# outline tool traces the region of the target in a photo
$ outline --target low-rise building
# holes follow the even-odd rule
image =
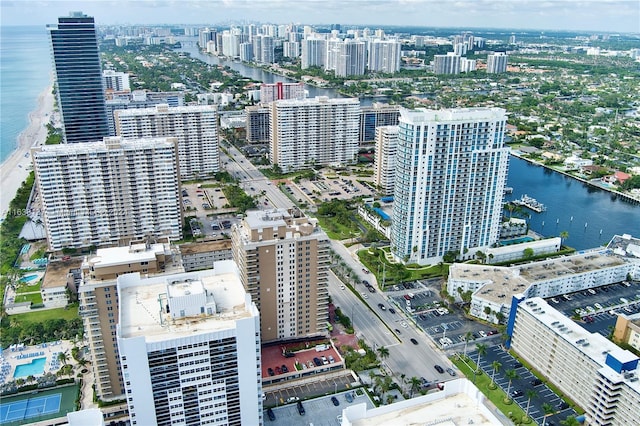
[[[188,272],[212,268],[214,262],[225,260],[229,260],[233,259],[231,239],[224,239],[216,241],[184,244],[180,246],[180,250],[184,269]]]
[[[613,340],[619,343],[627,344],[638,351],[640,351],[640,312],[632,315],[627,315],[622,313],[618,313],[617,319],[613,333]]]
[[[497,263],[513,261],[524,258],[524,251],[530,249],[531,251],[531,256],[537,256],[547,254],[557,253],[560,249],[562,240],[558,237],[549,238],[510,245],[505,245],[493,248],[488,248],[485,253],[488,258],[487,263]]]
[[[629,425],[637,423],[637,415],[640,404],[640,371],[638,367],[639,358],[629,351],[622,349],[599,333],[591,333],[555,309],[539,297],[521,301],[515,305],[508,327],[511,349],[560,391],[585,411],[587,425]]]
[[[81,260],[66,260],[64,261],[57,261],[49,262],[47,266],[40,290],[43,303],[47,308],[60,307],[64,307],[71,301],[69,297],[75,297],[78,285],[81,278],[80,270]]]

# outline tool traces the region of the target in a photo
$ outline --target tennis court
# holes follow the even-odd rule
[[[64,417],[66,413],[75,410],[75,398],[77,394],[78,385],[72,385],[48,390],[2,398],[2,403],[0,403],[0,425],[5,426],[21,425],[27,423],[60,417]]]

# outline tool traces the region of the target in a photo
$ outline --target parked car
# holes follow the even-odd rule
[[[274,374],[275,374],[273,369],[270,367],[269,366],[268,371],[269,376],[274,376]]]
[[[320,366],[322,365],[322,361],[317,357],[315,357],[314,356],[313,361],[315,365],[316,366]]]
[[[305,415],[306,412],[303,406],[301,401],[298,401],[297,404],[297,409],[299,413],[301,416]]]
[[[434,365],[434,367],[438,373],[442,374],[444,373],[444,369],[439,365]]]
[[[335,361],[334,357],[331,355],[328,356],[329,363],[334,363]]]
[[[538,386],[542,384],[542,380],[535,378],[537,379],[535,379],[530,382],[533,387]]]
[[[321,360],[323,365],[327,365],[329,362],[325,356],[321,356]]]
[[[289,371],[287,366],[283,364],[281,367],[281,370],[283,374],[286,373],[290,372]]]
[[[349,392],[345,394],[345,398],[349,403],[353,402],[353,397],[351,392]]]
[[[568,403],[563,401],[559,406],[560,411],[561,410],[564,410],[568,408],[569,408],[569,404]]]
[[[513,364],[513,369],[515,369],[523,367],[523,365],[521,363],[517,362]]]
[[[268,417],[270,421],[275,421],[276,417],[272,409],[270,408],[268,408],[267,411],[267,417]]]
[[[338,400],[334,395],[332,398],[331,396],[331,402],[332,402],[334,406],[339,406],[340,404]]]
[[[523,395],[523,391],[521,390],[514,390],[512,393],[512,397],[517,398],[515,397],[519,397]]]

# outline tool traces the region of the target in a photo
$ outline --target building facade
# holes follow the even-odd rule
[[[257,105],[255,106],[249,106],[245,108],[246,118],[246,136],[247,142],[251,144],[268,143],[270,140],[269,132],[270,116],[270,109],[265,106]]]
[[[433,70],[435,74],[460,74],[461,56],[454,52],[450,52],[445,55],[434,55]]]
[[[380,126],[397,126],[399,121],[400,111],[399,107],[396,105],[377,103],[372,104],[374,105],[361,107],[360,119],[359,142],[361,144],[369,144],[374,143],[376,136],[376,128]]]
[[[259,313],[249,294],[244,291],[234,262],[219,262],[212,270],[161,277],[141,278],[139,274],[129,274],[118,277],[119,307],[119,318],[117,329],[119,353],[131,424],[136,425],[249,425],[262,424],[262,394]]]
[[[374,170],[374,184],[379,187],[380,192],[385,195],[392,195],[395,181],[395,161],[398,139],[399,126],[382,126],[376,128],[376,140]]]
[[[260,99],[261,103],[269,103],[277,100],[290,99],[301,99],[305,98],[305,92],[304,83],[288,83],[278,82],[276,83],[264,83],[260,85]]]
[[[107,94],[107,99],[109,93],[118,92],[130,92],[130,88],[129,75],[124,72],[117,72],[113,70],[104,70],[102,75],[103,79],[103,83],[105,90]]]
[[[637,423],[637,413],[640,406],[640,371],[638,367],[638,357],[628,350],[623,350],[601,334],[589,332],[556,310],[539,297],[519,302],[515,308],[513,323],[510,326],[511,348],[524,360],[585,411],[586,424],[601,426],[631,425]]]
[[[398,41],[392,40],[373,40],[368,45],[368,69],[373,72],[388,73],[394,73],[400,71],[401,45]]]
[[[504,52],[495,52],[487,55],[487,66],[486,73],[503,73],[507,71],[508,55]]]
[[[80,143],[100,140],[108,135],[107,120],[105,108],[105,96],[94,19],[79,12],[72,12],[69,17],[59,17],[57,25],[48,25],[55,78],[57,104],[61,113],[63,128],[63,138],[66,143]]]
[[[329,239],[313,219],[309,219],[297,210],[287,211],[282,209],[274,211],[248,211],[242,223],[232,230],[232,253],[240,271],[242,283],[256,303],[261,313],[261,334],[264,342],[277,341],[304,337],[323,336],[327,333],[328,302]]]
[[[461,259],[494,244],[498,239],[502,213],[503,190],[506,184],[509,150],[504,143],[506,120],[505,110],[498,108],[473,108],[469,109],[428,110],[401,110],[396,165],[393,214],[391,237],[391,251],[397,259],[420,264],[438,263],[446,253],[458,254]]]
[[[314,37],[310,37],[308,38],[304,38],[301,42],[301,69],[307,69],[313,66],[324,67],[327,59],[327,42],[324,38]]]
[[[359,100],[350,98],[330,99],[326,97],[317,97],[313,99],[275,101],[270,105],[270,163],[279,165],[284,172],[297,170],[316,165],[348,164],[356,162],[358,151],[358,130],[360,111]]]
[[[107,113],[107,120],[109,132],[109,136],[116,136],[116,129],[114,115],[114,110],[132,109],[149,108],[161,104],[166,104],[172,107],[184,106],[184,92],[175,91],[173,92],[150,92],[142,90],[136,90],[130,93],[115,93],[107,94],[107,99],[105,104]]]
[[[114,111],[117,135],[127,138],[134,138],[172,136],[178,138],[178,149],[181,179],[190,179],[209,176],[220,171],[219,158],[218,125],[218,115],[216,107],[207,105],[176,107],[161,104],[151,108],[119,110]]]
[[[49,250],[58,251],[65,248],[100,247],[127,244],[131,241],[141,241],[151,238],[166,238],[177,240],[182,238],[182,212],[178,178],[179,170],[177,162],[177,140],[173,138],[154,138],[127,140],[117,137],[112,137],[100,142],[67,145],[50,145],[35,148],[31,150],[37,186],[41,199]]]

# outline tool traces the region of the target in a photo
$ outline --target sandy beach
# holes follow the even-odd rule
[[[2,164],[0,168],[0,214],[3,219],[6,215],[11,201],[29,173],[31,162],[31,158],[29,152],[31,147],[44,144],[47,136],[47,131],[46,124],[49,123],[53,111],[54,99],[51,85],[39,95],[38,100],[37,108],[29,114],[29,125],[18,137],[18,143],[17,148]]]

